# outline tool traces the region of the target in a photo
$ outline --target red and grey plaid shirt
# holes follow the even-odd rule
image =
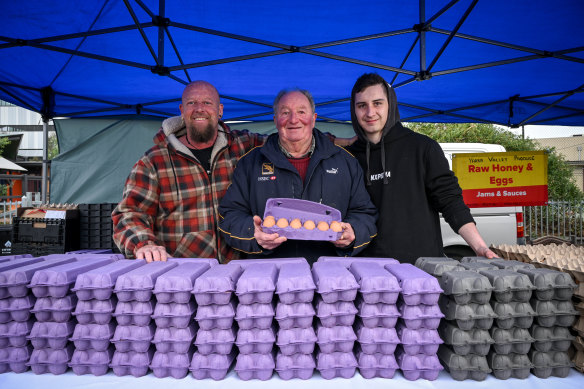
[[[211,175],[206,172],[187,147],[177,139],[187,132],[180,117],[165,119],[161,129],[154,138],[155,145],[135,164],[126,182],[122,200],[112,214],[114,229],[113,239],[126,257],[132,258],[135,250],[149,243],[165,246],[168,252],[175,257],[196,257],[217,258],[221,263],[238,258],[238,254],[223,242],[218,231],[218,205],[231,182],[232,174],[238,159],[254,147],[264,143],[265,136],[244,131],[230,130],[227,125],[220,123],[224,131],[219,131],[211,159]]]

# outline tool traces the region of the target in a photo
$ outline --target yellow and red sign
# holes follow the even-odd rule
[[[547,205],[548,199],[547,182],[548,184],[547,159],[546,151],[524,151],[520,152],[472,153],[461,153],[453,155],[452,166],[461,186],[465,203],[470,207],[530,206],[535,205]]]

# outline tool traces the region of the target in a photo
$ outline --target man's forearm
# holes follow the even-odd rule
[[[474,223],[470,221],[470,223],[465,224],[457,231],[461,236],[469,245],[477,255],[482,256],[489,258],[493,258],[497,257],[496,254],[489,249],[484,241]]]

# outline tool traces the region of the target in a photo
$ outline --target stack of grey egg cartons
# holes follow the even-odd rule
[[[80,375],[84,374],[103,375],[108,371],[113,356],[114,348],[110,342],[116,328],[116,322],[113,316],[116,306],[117,300],[113,292],[118,277],[123,274],[145,265],[145,260],[120,260],[78,275],[73,291],[76,293],[78,302],[73,314],[77,320],[71,339],[75,347],[71,360],[69,364],[75,374]]]
[[[234,345],[237,333],[237,326],[233,325],[237,303],[237,299],[234,294],[238,280],[243,271],[241,266],[229,263],[215,266],[197,278],[192,292],[198,305],[196,319],[199,326],[195,340],[197,349],[192,358],[190,370],[195,379],[211,378],[215,380],[219,380],[225,377],[237,355],[237,351]]]
[[[156,377],[161,378],[171,376],[175,378],[184,378],[188,373],[194,351],[193,343],[198,329],[197,322],[193,320],[196,310],[196,306],[192,292],[196,279],[212,266],[217,264],[216,260],[197,259],[196,261],[189,261],[185,260],[177,260],[178,266],[161,275],[157,278],[154,290],[157,302],[154,311],[153,317],[156,324],[156,328],[152,342],[156,348],[150,367]],[[207,322],[199,317],[199,322],[206,328],[215,326],[214,321]]]
[[[437,354],[439,344],[442,343],[437,331],[441,318],[444,317],[438,305],[438,300],[442,291],[436,278],[411,264],[389,264],[384,267],[395,276],[399,283],[401,290],[400,297],[397,304],[400,316],[397,326],[397,332],[400,339],[400,344],[396,350],[395,355],[398,365],[404,377],[408,380],[415,380],[420,379],[433,380],[437,379],[440,372],[443,368],[439,361]]]
[[[34,349],[30,357],[29,365],[35,374],[40,374],[48,372],[55,374],[64,374],[68,368],[74,349],[73,345],[69,340],[73,333],[76,321],[72,314],[77,304],[77,296],[71,291],[78,275],[96,268],[107,265],[116,259],[111,257],[98,255],[79,258],[64,254],[64,258],[75,258],[74,261],[43,269],[36,270],[30,281],[29,288],[37,299],[31,312],[35,314],[36,320],[29,336]]]
[[[154,348],[151,344],[155,333],[155,326],[151,319],[154,314],[156,302],[153,292],[157,278],[177,266],[177,262],[153,262],[122,274],[117,278],[114,290],[118,301],[113,315],[118,323],[111,341],[115,345],[115,349],[110,366],[116,376],[131,375],[138,377],[147,374],[154,354]]]

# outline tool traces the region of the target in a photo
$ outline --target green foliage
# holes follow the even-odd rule
[[[59,151],[58,140],[56,134],[56,132],[49,132],[48,137],[48,159],[51,160],[57,156],[59,155]]]
[[[0,156],[4,155],[3,154],[4,148],[9,142],[9,139],[6,137],[0,137]]]

